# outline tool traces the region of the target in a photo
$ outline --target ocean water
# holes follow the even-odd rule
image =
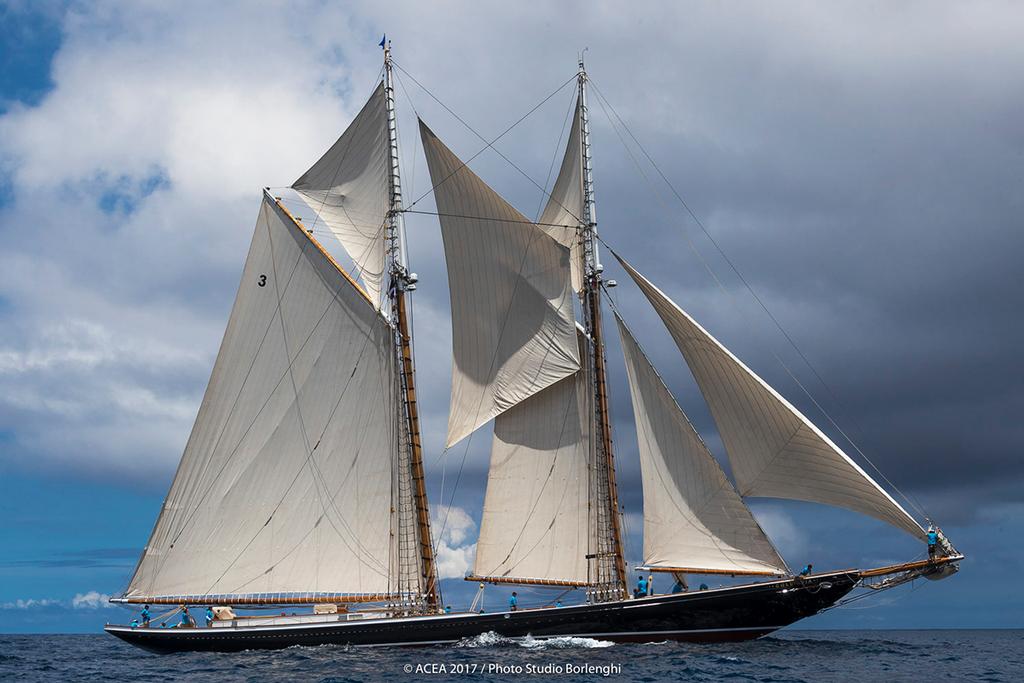
[[[882,683],[890,681],[984,681],[1016,683],[1024,680],[1024,630],[937,631],[786,631],[748,643],[717,645],[660,644],[624,645],[583,638],[511,641],[489,633],[453,646],[418,648],[353,648],[338,646],[221,654],[148,655],[107,635],[0,635],[0,681],[102,681],[139,682],[200,681],[235,682],[294,681],[328,683],[354,681],[573,681],[621,680],[649,682],[672,681],[798,682],[851,681]]]

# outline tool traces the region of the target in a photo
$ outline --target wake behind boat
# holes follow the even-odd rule
[[[151,652],[269,648],[319,644],[418,645],[455,642],[490,631],[508,637],[586,636],[615,641],[722,641],[758,637],[837,604],[855,589],[882,590],[922,577],[940,579],[955,572],[961,556],[937,528],[923,526],[838,446],[626,260],[613,254],[667,327],[709,407],[729,458],[735,482],[727,477],[666,386],[618,310],[613,310],[623,349],[638,439],[644,500],[643,572],[667,572],[677,580],[675,593],[629,597],[611,425],[602,317],[603,292],[613,285],[600,262],[587,104],[588,78],[581,60],[572,123],[560,171],[539,220],[531,222],[486,185],[423,122],[419,123],[445,249],[451,299],[454,362],[447,446],[494,420],[491,465],[471,582],[579,590],[584,604],[484,613],[480,609],[451,613],[442,608],[423,467],[409,299],[418,279],[407,263],[390,45],[385,45],[382,80],[362,110],[332,147],[286,191],[265,191],[239,290],[196,422],[158,520],[120,604],[211,608],[207,627],[159,628],[150,621],[105,630]],[[745,503],[749,497],[772,497],[840,506],[881,520],[926,542],[929,558],[876,569],[793,574]],[[754,577],[750,583],[704,590],[688,590],[687,575]],[[354,267],[350,273],[313,236],[319,231],[337,238]],[[235,609],[272,609],[277,615],[240,615]]]

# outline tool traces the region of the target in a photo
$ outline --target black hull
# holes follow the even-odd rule
[[[270,626],[167,629],[106,626],[106,631],[137,647],[159,654],[190,651],[234,651],[334,644],[360,646],[419,646],[451,643],[491,631],[510,638],[530,636],[541,638],[577,636],[620,642],[658,642],[668,640],[691,642],[721,642],[754,639],[822,611],[849,593],[861,578],[857,572],[841,572],[812,577],[598,604],[480,614],[452,614],[342,622]]]

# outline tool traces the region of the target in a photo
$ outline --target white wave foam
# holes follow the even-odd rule
[[[468,648],[499,647],[520,647],[533,650],[556,649],[580,649],[603,648],[612,646],[613,642],[584,637],[565,637],[538,638],[528,635],[523,638],[514,639],[505,637],[492,631],[489,631],[476,636],[460,640],[455,647]]]

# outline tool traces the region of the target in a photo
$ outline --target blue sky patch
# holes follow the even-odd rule
[[[4,37],[0,42],[0,113],[7,111],[12,104],[37,105],[54,86],[51,76],[51,61],[61,45],[62,35],[59,14],[48,4],[42,10],[30,3],[23,5],[0,4],[0,22],[3,26]]]

